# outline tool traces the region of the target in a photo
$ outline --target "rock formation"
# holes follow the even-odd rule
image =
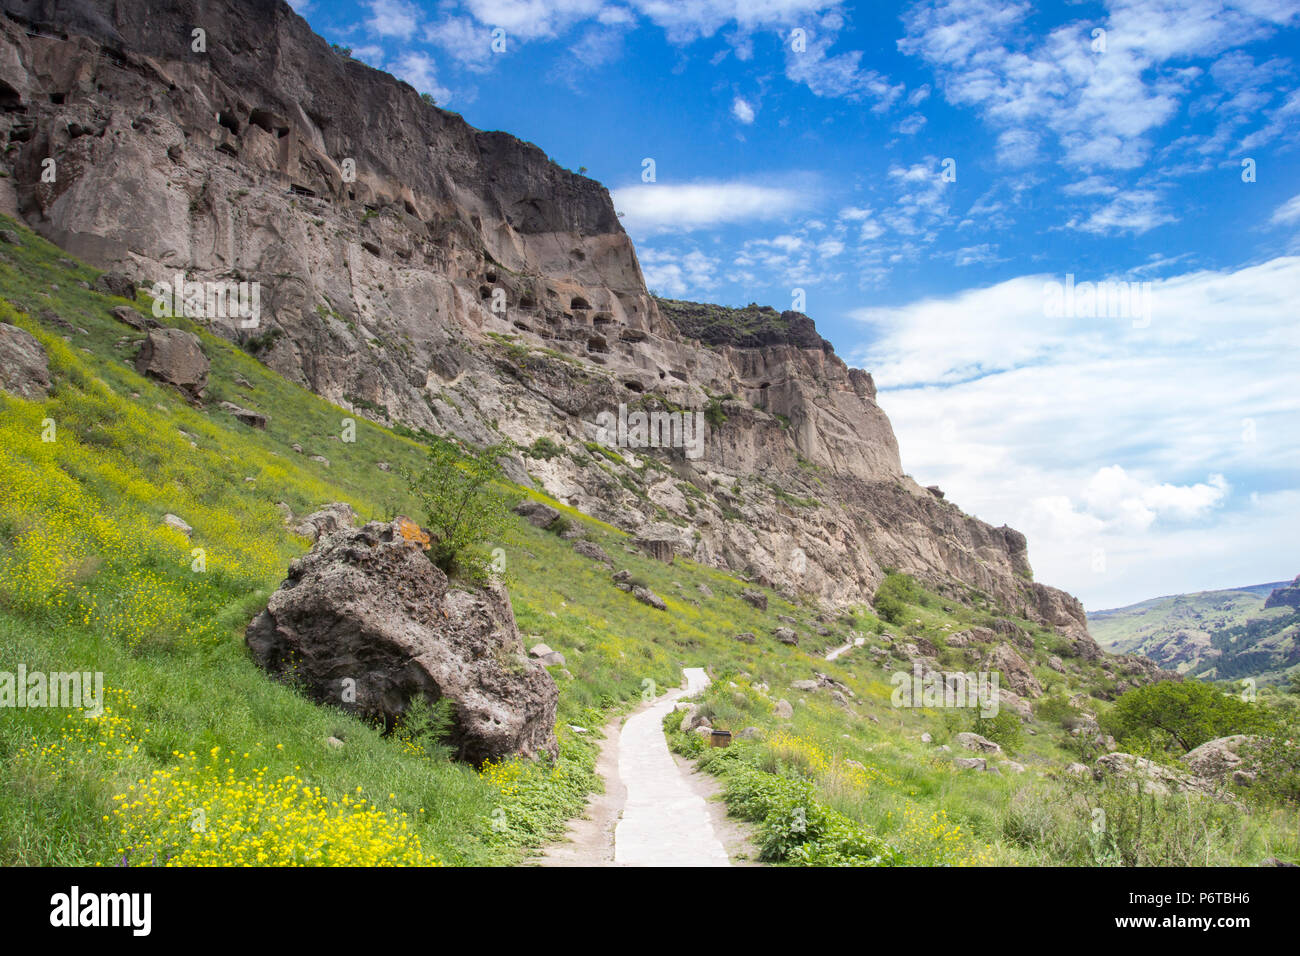
[[[1033,581],[1024,536],[1009,528],[988,526],[903,474],[896,441],[869,373],[845,365],[802,314],[661,302],[651,296],[608,193],[599,183],[554,165],[541,150],[504,133],[476,131],[457,115],[429,105],[408,85],[336,52],[281,0],[158,0],[144,5],[97,0],[0,0],[0,134],[8,143],[0,197],[38,231],[79,256],[140,282],[145,291],[182,280],[259,283],[261,308],[255,329],[228,315],[201,319],[290,379],[359,413],[485,444],[509,437],[525,448],[544,437],[565,452],[514,460],[510,475],[605,521],[638,533],[654,522],[662,551],[731,570],[772,587],[842,605],[868,601],[889,566],[907,572],[959,600],[1005,608],[1063,630],[1084,655],[1096,655],[1078,600]],[[602,449],[600,420],[639,411],[679,414],[675,447]],[[685,443],[687,421],[704,426],[699,454]],[[46,158],[57,161],[57,182],[40,181]],[[206,51],[192,50],[193,29],[206,30]]]
[[[543,665],[527,658],[506,591],[498,585],[472,589],[454,586],[427,557],[419,542],[403,534],[404,518],[390,523],[372,522],[356,530],[345,526],[323,535],[311,551],[291,564],[287,581],[271,596],[267,609],[250,622],[245,640],[257,664],[299,686],[314,699],[393,725],[417,694],[435,702],[448,697],[455,705],[455,726],[451,740],[460,758],[476,762],[516,754],[558,753],[554,730],[559,691]]]
[[[30,401],[38,401],[47,397],[51,383],[47,356],[40,344],[30,333],[12,324],[0,323],[0,389]]]

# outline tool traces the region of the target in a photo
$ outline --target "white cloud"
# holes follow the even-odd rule
[[[843,98],[851,101],[872,100],[872,112],[886,112],[906,89],[902,83],[891,83],[888,77],[874,70],[861,68],[862,51],[848,51],[832,55],[829,50],[835,38],[833,30],[821,34],[808,36],[805,49],[798,51],[788,44],[786,51],[786,75],[791,81],[804,84],[818,97]]]
[[[647,286],[652,291],[672,297],[698,296],[714,287],[718,260],[695,249],[685,253],[668,250],[642,248],[638,256]]]
[[[381,36],[410,40],[418,27],[419,11],[415,6],[403,0],[370,0],[371,17],[365,23],[371,30]]]
[[[741,123],[747,125],[752,124],[755,119],[755,112],[752,106],[743,98],[737,96],[733,102],[732,111],[733,116]]]
[[[506,31],[507,43],[512,39],[525,40],[555,37],[580,20],[598,17],[609,9],[603,0],[465,0],[464,6],[480,23],[489,28],[500,28]],[[621,14],[611,13],[616,18]]]
[[[999,133],[999,162],[1030,164],[1045,134],[1055,137],[1068,167],[1130,170],[1145,164],[1153,148],[1149,135],[1176,115],[1201,70],[1187,66],[1190,59],[1213,57],[1232,47],[1267,37],[1280,25],[1296,23],[1300,8],[1291,0],[1179,0],[1107,0],[1104,16],[1062,24],[1045,34],[1028,26],[1033,6],[1017,1],[991,9],[984,0],[923,0],[905,13],[906,37],[898,44],[903,52],[920,57],[935,70],[938,87],[951,104],[976,108]],[[1251,116],[1272,94],[1244,87],[1218,109],[1233,116],[1233,126]],[[1247,75],[1257,84],[1268,82],[1260,70],[1248,70],[1242,60],[1229,60],[1218,68],[1225,84]],[[1265,141],[1281,134],[1285,119],[1269,120]],[[1092,29],[1104,29],[1105,50],[1094,48]]]
[[[805,190],[793,187],[768,185],[740,181],[724,182],[701,182],[680,184],[654,183],[628,186],[613,190],[612,195],[617,210],[625,215],[624,225],[632,234],[691,230],[750,221],[778,218],[811,206],[811,198]]]
[[[438,46],[450,56],[467,68],[479,72],[487,69],[494,55],[491,46],[491,31],[468,17],[447,17],[428,26],[425,31],[425,38]]]
[[[1300,194],[1297,194],[1276,209],[1270,219],[1271,224],[1289,224],[1300,221]]]
[[[405,52],[390,66],[394,75],[410,84],[421,93],[428,93],[440,104],[445,105],[452,97],[451,91],[440,85],[436,77],[435,64],[432,58],[426,54],[417,52]]]
[[[1072,218],[1067,225],[1071,228],[1095,234],[1127,232],[1139,235],[1159,226],[1178,221],[1176,216],[1162,208],[1160,198],[1153,190],[1125,190],[1116,193],[1105,205],[1092,211],[1085,219]]]
[[[1205,515],[1214,508],[1222,504],[1229,491],[1229,484],[1222,474],[1212,474],[1207,481],[1183,486],[1167,483],[1144,482],[1117,464],[1098,469],[1082,490],[1081,498],[1088,511],[1096,517],[1127,529],[1145,531],[1160,517],[1170,517],[1176,520],[1191,520]]]
[[[1028,534],[1037,579],[1074,591],[1092,608],[1122,605],[1160,594],[1293,577],[1294,539],[1300,532],[1300,390],[1295,389],[1300,330],[1294,320],[1294,302],[1300,301],[1300,257],[1286,257],[1230,272],[1199,271],[1151,281],[1152,321],[1145,329],[1125,319],[1049,319],[1044,312],[1044,283],[1063,276],[1031,276],[894,308],[864,309],[855,314],[877,334],[849,356],[872,371],[897,434],[905,467],[924,484],[938,482],[960,507],[994,524],[1008,523]]]

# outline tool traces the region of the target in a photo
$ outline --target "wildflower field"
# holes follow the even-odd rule
[[[32,403],[0,391],[0,670],[102,672],[107,696],[102,718],[56,708],[0,709],[0,865],[495,865],[519,863],[560,832],[596,787],[594,739],[610,718],[679,684],[683,666],[707,666],[714,681],[700,703],[717,726],[754,732],[730,748],[703,754],[699,737],[666,723],[673,745],[718,775],[731,812],[754,823],[756,856],[786,865],[962,865],[1073,862],[1086,837],[1093,793],[1067,800],[1053,773],[1073,757],[1060,727],[1036,717],[1013,755],[1027,770],[1023,776],[960,773],[936,749],[961,728],[939,713],[891,708],[888,669],[868,655],[883,646],[885,625],[865,607],[833,617],[770,592],[764,612],[740,599],[747,581],[684,560],[668,566],[628,549],[625,535],[523,487],[506,491],[544,499],[664,599],[667,611],[652,609],[612,586],[606,566],[575,554],[569,542],[511,515],[504,539],[505,577],[520,630],[564,654],[567,665],[550,669],[560,689],[558,760],[467,766],[303,697],[253,666],[243,644],[243,630],[309,543],[286,527],[283,509],[300,516],[336,500],[350,503],[364,519],[418,513],[400,474],[418,470],[424,446],[292,385],[231,344],[181,319],[172,324],[197,332],[212,366],[202,408],[136,373],[131,363],[143,335],[113,319],[109,308],[130,304],[89,291],[95,274],[16,223],[0,219],[21,241],[0,246],[0,319],[32,332],[49,356],[53,386],[49,398]],[[1296,855],[1295,820],[1271,813],[1220,820],[1212,862]],[[913,594],[902,633],[943,643],[943,635],[989,616]],[[854,693],[848,707],[791,685],[820,672]],[[218,407],[224,399],[269,415],[267,430],[252,430]],[[802,637],[798,648],[773,641],[772,630],[791,620]],[[831,662],[823,655],[858,635],[868,643]],[[1021,621],[1044,654],[1054,636]],[[356,418],[356,442],[338,440],[344,418]],[[192,527],[189,537],[162,522],[171,513]],[[1170,817],[1170,833],[1207,822]],[[793,703],[793,718],[776,716],[782,697]],[[1076,682],[1101,682],[1096,670],[1083,669]]]

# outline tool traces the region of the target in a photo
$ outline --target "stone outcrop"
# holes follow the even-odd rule
[[[0,389],[30,401],[38,401],[47,397],[51,384],[48,361],[45,351],[35,337],[23,329],[8,323],[0,323]]]
[[[999,672],[1001,683],[1018,696],[1039,698],[1043,692],[1041,685],[1028,665],[1010,645],[998,644],[992,649],[985,659],[982,666],[986,670]]]
[[[455,703],[455,723],[451,742],[460,758],[476,762],[516,754],[558,753],[554,734],[558,689],[543,665],[528,658],[504,587],[468,588],[455,585],[428,559],[418,540],[408,540],[402,519],[390,523],[372,522],[359,529],[342,529],[320,539],[312,550],[291,564],[287,581],[271,596],[267,609],[249,624],[245,640],[257,664],[295,684],[315,699],[393,725],[417,694],[433,702],[447,698]]]
[[[1231,782],[1243,785],[1253,782],[1258,773],[1258,754],[1265,742],[1263,738],[1251,735],[1231,735],[1206,742],[1188,752],[1181,760],[1191,773],[1200,778],[1218,783]]]
[[[541,149],[503,133],[477,131],[457,115],[429,105],[408,85],[332,50],[287,4],[276,0],[158,0],[144,5],[101,0],[0,0],[0,91],[12,107],[0,114],[0,134],[20,213],[34,229],[81,257],[152,289],[184,263],[188,280],[259,282],[262,308],[256,329],[217,315],[203,318],[213,332],[241,343],[272,369],[355,412],[485,444],[509,437],[525,449],[544,436],[568,453],[513,461],[508,472],[584,512],[638,534],[657,521],[674,529],[673,553],[781,590],[836,605],[861,604],[873,594],[888,565],[960,600],[986,601],[1064,632],[1082,655],[1097,654],[1077,600],[1033,580],[1023,535],[976,520],[903,473],[895,438],[869,372],[848,367],[800,313],[755,310],[753,320],[716,307],[658,301],[650,294],[610,196],[600,183],[556,166]],[[676,444],[592,451],[602,418],[621,410],[691,415],[703,429],[697,450]],[[41,162],[50,156],[59,163],[57,183],[41,182]],[[205,54],[189,48],[196,25],[208,32]]]
[[[1265,610],[1276,607],[1288,607],[1300,609],[1300,574],[1290,584],[1284,587],[1274,589],[1265,600],[1264,605]]]
[[[201,398],[206,388],[210,364],[202,350],[198,337],[192,333],[172,328],[158,328],[150,331],[143,343],[136,359],[136,371],[175,387],[194,401]]]

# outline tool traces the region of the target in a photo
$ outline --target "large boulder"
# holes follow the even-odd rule
[[[51,384],[47,356],[38,341],[28,332],[11,324],[0,322],[0,389],[33,402],[46,398]]]
[[[400,518],[392,523],[375,522],[322,537],[309,553],[291,563],[288,578],[246,630],[246,642],[256,662],[271,673],[292,681],[313,698],[392,726],[417,694],[433,701],[448,698],[456,704],[451,742],[460,758],[475,762],[512,755],[557,754],[555,726],[558,690],[543,665],[527,658],[505,588],[496,583],[483,588],[453,584],[428,558],[418,537],[402,533],[412,523]]]
[[[151,330],[142,345],[135,364],[137,372],[176,387],[195,399],[200,398],[205,390],[210,363],[202,351],[198,337],[192,333],[173,328],[159,328]]]

